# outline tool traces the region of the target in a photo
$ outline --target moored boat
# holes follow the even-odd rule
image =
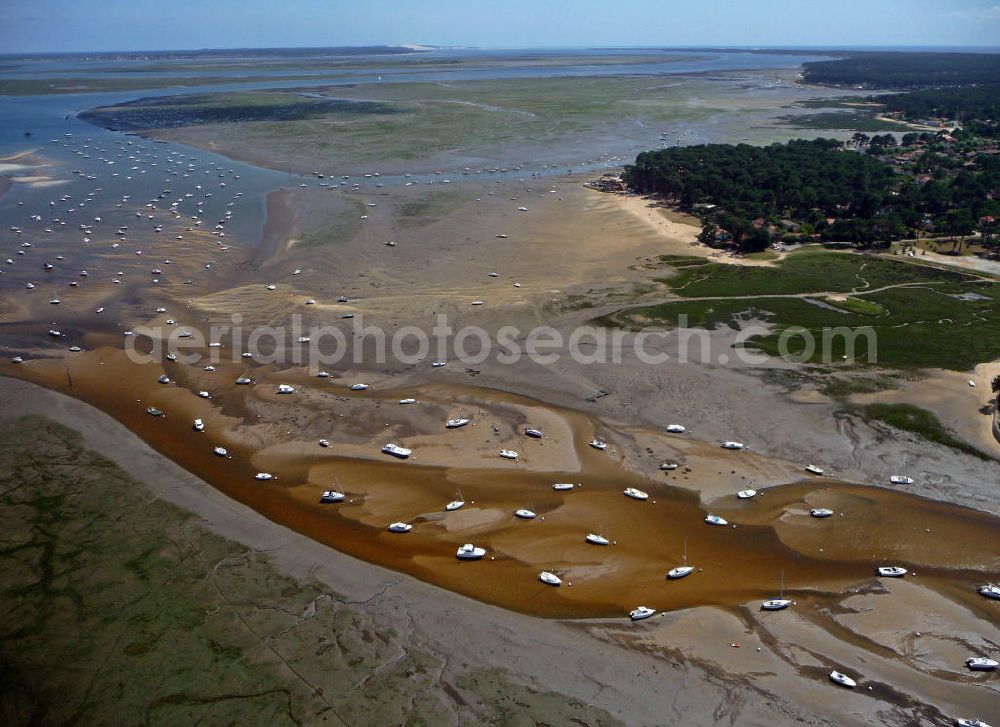
[[[481,547],[477,547],[470,543],[466,543],[458,548],[456,552],[456,557],[461,560],[477,560],[482,558],[485,554],[485,549]]]
[[[588,533],[585,538],[585,541],[588,543],[597,545],[606,546],[610,544],[610,542],[608,539],[601,535],[593,533]]]
[[[742,491],[737,492],[737,497],[740,499],[750,499],[754,497],[757,493],[757,491],[752,489],[740,490]]]
[[[833,515],[833,510],[826,508],[814,508],[810,510],[811,516],[817,518],[824,518],[829,517]]]
[[[626,496],[637,500],[644,501],[648,499],[649,495],[645,492],[633,487],[627,487],[623,492]]]
[[[406,533],[412,530],[412,525],[402,522],[394,522],[388,526],[388,531],[395,533]]]
[[[539,575],[539,580],[548,585],[557,586],[561,586],[562,580],[553,573],[546,571],[542,571]]]
[[[832,670],[829,675],[830,680],[837,684],[841,685],[848,688],[853,688],[858,684],[855,680],[835,670]]]
[[[327,490],[322,493],[320,500],[324,503],[335,503],[342,502],[346,497],[345,493],[333,490]]]
[[[381,451],[386,454],[402,459],[406,459],[412,454],[412,450],[400,446],[393,443],[390,443],[383,446]]]
[[[704,519],[706,523],[713,525],[719,526],[723,526],[728,525],[728,521],[721,517],[716,515],[709,514]]]
[[[630,612],[630,616],[631,620],[636,621],[646,619],[650,617],[656,613],[656,610],[645,606],[639,606]]]
[[[907,572],[907,569],[899,566],[881,566],[876,569],[879,576],[896,578],[905,576]]]
[[[966,665],[970,670],[981,671],[992,671],[996,669],[1000,666],[1000,662],[996,660],[985,657],[971,657],[965,660]]]

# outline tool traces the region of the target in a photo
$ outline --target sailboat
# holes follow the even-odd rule
[[[791,605],[792,601],[783,597],[784,581],[784,572],[782,568],[781,575],[781,588],[779,598],[766,600],[761,605],[761,610],[773,611],[782,610]]]
[[[685,538],[684,542],[683,565],[674,568],[667,572],[667,579],[680,579],[690,574],[694,569],[694,567],[687,564],[687,542]]]
[[[465,502],[462,494],[460,489],[457,489],[456,499],[450,502],[446,506],[446,511],[454,511],[459,509],[464,506]]]

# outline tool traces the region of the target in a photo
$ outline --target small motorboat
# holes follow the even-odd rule
[[[209,392],[205,390],[200,390],[197,395],[201,398],[206,399],[211,398],[211,396]]]
[[[712,525],[720,526],[724,526],[728,525],[728,521],[719,516],[710,514],[705,517],[705,522]]]
[[[193,427],[194,431],[199,432],[203,432],[205,429],[205,425],[202,419],[196,418],[193,423]]]
[[[400,446],[393,443],[390,443],[383,446],[381,451],[386,454],[402,459],[406,459],[412,454],[412,450]]]
[[[406,533],[412,530],[412,525],[407,523],[401,522],[394,522],[388,526],[388,531],[395,533]]]
[[[463,507],[466,501],[459,499],[458,500],[452,501],[447,504],[445,508],[446,511],[455,511]]]
[[[273,474],[266,472],[259,472],[255,475],[255,479],[259,481],[266,481],[271,480],[274,478]]]
[[[499,457],[511,460],[516,460],[519,456],[517,452],[513,450],[501,449],[499,453]]]
[[[359,384],[354,384],[349,387],[351,391],[365,391],[370,387],[366,384],[357,383]]]
[[[685,577],[694,571],[694,566],[684,565],[683,566],[679,566],[672,569],[667,573],[667,578],[673,580]]]
[[[649,495],[645,492],[632,487],[627,487],[623,492],[626,496],[637,500],[644,501],[648,499]]]
[[[461,560],[477,560],[482,558],[485,554],[485,549],[481,547],[477,547],[470,543],[466,543],[458,548],[456,553],[456,557]]]
[[[669,424],[666,428],[667,433],[682,433],[686,431],[686,427],[682,425],[678,424]]]
[[[740,499],[750,499],[754,497],[757,493],[757,491],[752,489],[745,489],[747,490],[742,490],[737,493],[737,497]]]
[[[169,377],[165,375],[161,375],[158,379],[158,383],[163,384],[168,384],[171,382],[170,381]]]
[[[147,407],[147,413],[155,417],[159,417],[163,416],[163,412],[155,407]]]
[[[532,428],[525,428],[524,434],[529,437],[541,439],[544,436],[542,431],[538,429]]]
[[[432,363],[432,368],[441,368],[445,366],[446,366],[446,362],[442,361],[436,361]]]
[[[574,486],[572,483],[555,483],[552,487],[553,490],[560,491],[565,491],[572,490]]]
[[[823,469],[813,464],[808,464],[805,468],[806,471],[812,474],[819,475],[824,475],[825,473]]]
[[[320,497],[322,503],[335,503],[342,502],[346,497],[345,493],[333,490],[325,490]]]
[[[984,657],[972,657],[965,660],[966,665],[970,670],[981,671],[994,671],[1000,664],[997,660]]]
[[[721,443],[721,447],[725,449],[734,450],[740,450],[744,449],[746,445],[743,443],[735,441],[726,441]]]
[[[858,684],[855,680],[835,670],[832,670],[829,675],[830,680],[839,685],[849,688],[853,688]]]
[[[893,475],[889,478],[891,484],[898,485],[909,485],[914,484],[915,480],[911,477],[900,475]]]
[[[446,425],[446,429],[454,429],[464,427],[471,421],[467,418],[455,418],[447,420]]]
[[[286,384],[279,384],[277,388],[277,394],[290,394],[295,392],[294,387]]]
[[[833,515],[833,510],[826,508],[814,508],[810,510],[811,516],[817,518],[824,518],[829,517]]]
[[[607,443],[599,439],[595,439],[588,443],[592,448],[603,451],[608,447]]]
[[[240,376],[235,380],[235,384],[240,385],[248,385],[252,383],[252,378]]]
[[[639,606],[630,612],[630,616],[631,620],[635,621],[647,619],[656,613],[656,610],[645,606]]]
[[[593,533],[588,533],[585,538],[585,541],[588,543],[597,545],[606,546],[610,544],[609,540],[601,535]]]
[[[331,445],[330,444],[329,440],[325,439],[319,439],[318,442],[319,446],[326,448],[327,448]]]
[[[667,462],[665,463],[661,463],[659,467],[660,471],[672,471],[678,469],[679,466],[678,463],[672,462]]]
[[[763,601],[761,605],[761,610],[772,611],[783,610],[793,603],[790,599],[778,598],[776,599],[771,599]]]
[[[877,570],[878,575],[884,577],[891,577],[896,578],[905,576],[907,572],[907,569],[899,566],[879,566]]]
[[[992,599],[1000,600],[1000,586],[991,583],[983,585],[978,588],[978,593],[983,596]]]
[[[398,404],[403,405],[407,405],[416,403],[416,399],[414,398],[406,398],[399,400]]]
[[[562,580],[559,577],[552,573],[547,571],[542,571],[539,575],[539,580],[545,584],[558,587],[562,584]]]
[[[958,727],[991,727],[990,725],[978,719],[971,719],[957,718],[954,724]]]
[[[221,446],[217,446],[212,450],[217,456],[224,457],[228,456],[228,452],[227,449]]]
[[[529,509],[522,508],[515,511],[514,514],[517,517],[521,519],[533,519],[536,517],[536,513]]]

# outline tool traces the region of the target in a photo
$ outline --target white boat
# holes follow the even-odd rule
[[[447,362],[441,361],[436,361],[432,363],[432,368],[440,368],[445,366]]]
[[[781,610],[786,608],[793,602],[789,599],[780,598],[776,599],[771,599],[763,601],[761,605],[761,609],[771,611]]]
[[[413,529],[411,524],[400,522],[396,522],[389,525],[388,528],[389,531],[395,533],[406,533]]]
[[[158,379],[158,383],[163,384],[168,384],[171,382],[170,381],[169,377],[165,375],[161,375]]]
[[[546,584],[559,587],[563,581],[559,577],[552,573],[547,571],[542,571],[539,575],[539,580]]]
[[[1000,600],[1000,586],[993,584],[984,584],[978,588],[979,594],[985,597],[993,599]]]
[[[199,418],[195,418],[193,425],[193,429],[198,432],[204,432],[205,426],[203,420]]]
[[[599,439],[595,439],[588,443],[592,448],[603,451],[607,449],[607,443]]]
[[[728,521],[727,521],[722,517],[710,514],[705,517],[705,522],[709,524],[720,526],[724,526],[728,525]]]
[[[541,438],[544,436],[542,431],[538,429],[532,428],[526,428],[524,432],[526,436],[534,438]]]
[[[552,487],[553,490],[559,491],[563,491],[572,490],[574,486],[572,483],[555,483]]]
[[[858,684],[855,680],[833,669],[829,675],[830,680],[837,684],[841,685],[848,688],[853,688]]]
[[[277,394],[290,394],[295,392],[294,387],[286,384],[279,384],[277,388]]]
[[[649,495],[645,492],[632,487],[627,487],[623,492],[626,496],[637,500],[644,501],[648,499]]]
[[[445,507],[446,511],[454,511],[459,509],[464,506],[465,503],[464,500],[456,500],[448,503]]]
[[[416,403],[416,399],[414,398],[406,398],[399,400],[398,404],[403,405],[407,405]]]
[[[674,568],[667,572],[667,578],[669,579],[675,580],[688,576],[694,569],[694,567],[687,564],[687,542],[685,538],[684,543],[684,547],[682,565]]]
[[[206,399],[211,398],[211,396],[209,392],[205,390],[203,390],[198,392],[198,397]]]
[[[655,609],[650,608],[643,606],[639,606],[630,612],[630,616],[631,620],[636,621],[646,619],[657,613]]]
[[[659,467],[660,471],[671,471],[675,470],[680,466],[676,463],[672,462],[667,462],[665,463],[661,463]]]
[[[220,446],[216,446],[213,451],[216,455],[222,457],[227,457],[228,453],[226,448]]]
[[[666,427],[666,431],[670,433],[682,433],[686,431],[686,427],[682,425],[678,424],[670,424]]]
[[[386,454],[402,459],[406,459],[412,454],[412,450],[400,446],[393,443],[390,443],[383,446],[381,451]]]
[[[259,481],[265,481],[273,479],[275,477],[271,473],[265,472],[259,472],[255,475],[255,479]]]
[[[742,490],[737,493],[737,497],[740,499],[749,499],[754,497],[757,493],[757,491],[752,489],[745,489],[747,490]]]
[[[876,569],[879,576],[888,577],[902,577],[906,575],[908,569],[898,566],[881,566]]]
[[[990,725],[978,719],[971,719],[957,718],[954,724],[958,727],[991,727]]]
[[[815,465],[810,464],[805,467],[806,471],[812,474],[819,475],[823,475],[825,474],[824,470]]]
[[[907,476],[899,475],[893,475],[889,478],[891,484],[900,485],[909,485],[914,484],[915,480]]]
[[[721,443],[721,447],[725,449],[736,450],[740,450],[744,449],[746,445],[744,443],[733,441],[726,441]]]
[[[252,383],[252,378],[240,376],[235,380],[235,384],[240,385],[248,385]]]
[[[761,610],[772,611],[782,610],[791,605],[792,601],[783,597],[784,583],[784,574],[782,569],[781,576],[781,590],[778,598],[765,600],[761,605]]]
[[[477,547],[472,544],[468,543],[461,546],[457,549],[456,556],[458,559],[465,560],[477,560],[482,558],[485,554],[485,549],[481,547]]]
[[[826,508],[814,508],[810,510],[811,517],[820,518],[824,518],[829,517],[833,515],[833,510]]]
[[[341,492],[333,490],[327,490],[322,493],[321,498],[321,502],[326,503],[336,503],[341,502],[345,499],[346,495]]]
[[[319,446],[326,448],[330,446],[330,444],[329,440],[325,439],[319,439],[318,442]]]
[[[966,665],[970,670],[981,671],[991,671],[996,669],[1000,664],[997,660],[984,657],[973,657],[966,659]]]
[[[536,517],[536,513],[529,509],[522,508],[515,511],[514,515],[521,519],[533,519]]]
[[[516,460],[519,456],[517,452],[513,450],[501,449],[498,455],[502,458],[513,460]]]
[[[329,372],[323,371],[319,371],[316,375],[317,377],[322,378],[329,378],[330,376]]]
[[[460,428],[466,426],[471,421],[467,418],[456,418],[447,420],[446,425],[446,429],[451,429]]]
[[[601,535],[593,533],[588,533],[585,538],[585,541],[588,543],[597,545],[606,546],[610,544],[609,540]]]
[[[370,387],[366,384],[357,383],[359,384],[354,384],[349,387],[351,391],[365,391]]]

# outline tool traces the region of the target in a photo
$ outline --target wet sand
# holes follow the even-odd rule
[[[350,606],[391,621],[403,640],[447,656],[445,674],[482,666],[507,669],[538,690],[554,689],[601,706],[629,724],[717,723],[721,715],[737,724],[760,725],[797,721],[834,725],[946,724],[956,716],[991,715],[997,703],[990,676],[969,674],[960,664],[971,650],[996,648],[1000,640],[990,602],[964,607],[927,585],[924,575],[902,581],[863,579],[836,599],[817,600],[797,593],[792,610],[767,614],[748,608],[701,607],[676,611],[636,625],[621,620],[568,622],[530,617],[491,607],[337,552],[268,520],[151,451],[145,443],[106,415],[74,399],[9,378],[0,378],[0,412],[3,419],[38,412],[81,430],[87,444],[138,477],[155,495],[197,513],[205,527],[246,544],[288,574],[326,584],[336,592],[350,594]],[[826,673],[833,667],[858,677],[860,688],[849,693],[828,683]]]

